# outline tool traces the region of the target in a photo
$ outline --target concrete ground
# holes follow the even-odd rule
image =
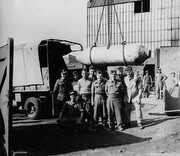
[[[139,156],[167,156],[171,155],[174,156],[179,155],[180,151],[180,116],[168,116],[164,114],[164,102],[161,100],[156,100],[154,96],[149,97],[151,98],[142,98],[142,108],[144,120],[144,129],[140,130],[137,126],[136,122],[135,111],[132,111],[131,121],[132,127],[121,132],[117,131],[108,131],[98,130],[95,132],[85,132],[81,133],[75,132],[60,132],[56,124],[55,119],[48,120],[44,120],[33,122],[23,121],[18,121],[14,122],[13,131],[13,136],[12,147],[14,151],[27,151],[29,155],[65,155],[69,156],[73,155],[82,156],[114,156],[118,155],[127,156],[135,155]]]

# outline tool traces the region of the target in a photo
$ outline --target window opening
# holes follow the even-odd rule
[[[150,12],[150,0],[140,0],[142,1],[138,1],[134,2],[134,13]]]

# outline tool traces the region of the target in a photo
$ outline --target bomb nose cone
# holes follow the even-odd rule
[[[76,57],[77,60],[83,64],[87,65],[90,64],[91,64],[89,58],[88,54],[89,56],[89,50],[87,49],[83,51],[78,53],[78,55]]]

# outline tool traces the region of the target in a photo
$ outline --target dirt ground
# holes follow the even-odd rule
[[[136,112],[132,111],[131,121],[132,127],[121,132],[119,131],[105,131],[100,129],[95,132],[60,132],[55,122],[55,119],[51,120],[44,120],[44,123],[36,124],[28,124],[25,126],[15,124],[13,128],[12,141],[12,150],[17,152],[18,151],[27,151],[29,156],[40,155],[64,155],[71,156],[75,155],[80,156],[143,156],[173,156],[180,155],[180,116],[178,115],[168,116],[164,114],[164,104],[162,100],[156,100],[153,95],[149,98],[142,99],[142,108],[144,120],[144,125],[145,129],[141,130],[137,127],[135,113]]]

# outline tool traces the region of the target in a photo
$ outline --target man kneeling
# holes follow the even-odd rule
[[[80,130],[81,126],[82,128],[83,121],[83,117],[84,111],[82,105],[82,103],[81,102],[77,100],[77,92],[75,91],[71,91],[69,92],[70,100],[66,102],[65,103],[62,108],[60,112],[60,115],[58,120],[57,121],[61,129],[62,128],[64,130],[69,129],[76,130]]]

